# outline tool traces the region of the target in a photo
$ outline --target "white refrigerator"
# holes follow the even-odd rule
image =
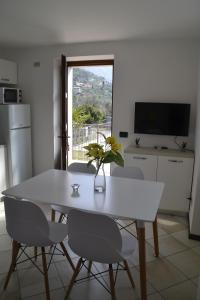
[[[31,135],[31,129],[30,108],[30,104],[11,104],[9,105],[0,105],[0,144],[3,144],[7,146],[8,176],[9,187],[15,185],[31,177],[32,177],[32,158]]]

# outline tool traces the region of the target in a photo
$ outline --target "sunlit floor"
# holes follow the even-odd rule
[[[160,257],[156,259],[153,255],[153,250],[152,227],[150,223],[146,225],[147,250],[148,299],[153,300],[165,299],[174,300],[195,300],[200,299],[200,242],[188,239],[187,222],[185,218],[160,215],[158,220],[159,224],[159,233]],[[29,262],[19,265],[13,275],[6,292],[3,292],[2,288],[9,265],[11,256],[11,241],[6,232],[4,214],[3,203],[0,204],[0,299],[11,300],[23,299],[38,300],[45,299],[43,277],[33,265]],[[65,289],[69,282],[72,272],[67,262],[63,256],[56,255],[49,270],[49,278],[51,293],[51,299],[55,300],[64,299]],[[140,299],[138,257],[138,253],[131,257],[129,262],[134,280],[137,287],[133,290],[130,285],[126,274],[122,271],[119,273],[116,284],[116,289],[117,299],[130,300]],[[111,299],[108,293],[96,280],[92,279],[76,283],[69,299],[74,300],[104,300]],[[99,264],[93,264],[93,270],[102,270],[106,266]],[[109,275],[105,275],[100,279],[107,283]],[[75,254],[70,252],[75,263],[77,259]],[[87,271],[83,270],[81,275],[85,276]],[[131,230],[135,232],[134,225]],[[37,258],[40,265],[41,259]],[[34,252],[30,248],[29,253]]]

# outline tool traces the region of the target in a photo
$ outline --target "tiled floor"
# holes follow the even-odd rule
[[[158,300],[162,299],[171,300],[200,300],[200,242],[188,239],[187,234],[187,222],[185,218],[160,215],[158,221],[159,230],[160,258],[153,257],[153,249],[152,228],[151,224],[147,224],[146,228],[147,244],[147,274],[148,282],[147,287],[149,300]],[[40,300],[45,299],[43,277],[33,265],[28,262],[24,264],[19,265],[13,275],[6,292],[3,292],[2,288],[10,261],[11,253],[11,241],[6,232],[4,214],[3,203],[0,203],[0,299],[5,300],[17,300],[21,299],[32,300]],[[72,274],[72,272],[67,262],[63,256],[55,256],[52,264],[49,270],[49,278],[52,300],[64,299],[65,289]],[[140,299],[138,256],[137,251],[129,262],[134,280],[136,284],[135,291],[131,287],[125,272],[120,272],[118,276],[116,285],[117,299],[130,300]],[[105,300],[110,299],[110,295],[94,280],[86,281],[77,283],[71,293],[70,300]],[[102,270],[106,266],[99,264],[93,264],[93,269]],[[108,284],[108,275],[104,274],[103,279]],[[71,251],[70,253],[75,263],[77,258]],[[86,271],[82,270],[82,275],[86,275]],[[41,265],[41,258],[37,260]],[[34,252],[30,248],[29,253]],[[131,231],[135,231],[134,226]]]

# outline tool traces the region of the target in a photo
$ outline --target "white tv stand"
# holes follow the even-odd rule
[[[160,205],[160,211],[174,214],[185,215],[189,210],[189,199],[187,199],[191,197],[191,190],[193,170],[194,158],[194,153],[191,151],[182,151],[174,149],[157,149],[151,148],[130,146],[124,150],[125,166],[137,166],[143,171],[145,180],[150,180],[164,182],[165,186],[164,193]]]

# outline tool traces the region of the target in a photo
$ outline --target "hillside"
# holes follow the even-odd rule
[[[73,68],[73,107],[83,104],[94,104],[99,107],[104,111],[107,116],[112,114],[112,83],[106,80],[105,77],[97,75],[93,73],[82,68]]]

